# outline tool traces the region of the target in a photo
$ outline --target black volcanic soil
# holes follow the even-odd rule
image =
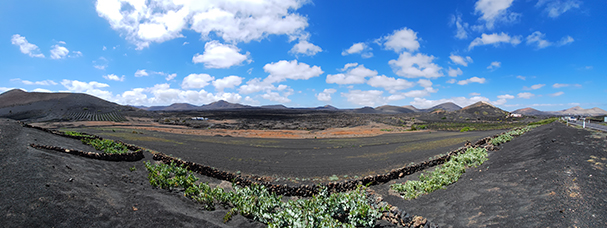
[[[325,179],[336,174],[340,179],[384,173],[392,169],[402,167],[412,162],[418,163],[440,154],[444,154],[463,146],[468,141],[474,142],[481,138],[497,134],[503,131],[453,132],[413,132],[388,134],[372,137],[350,138],[316,139],[285,139],[187,135],[154,131],[138,130],[136,135],[126,129],[109,128],[78,128],[73,130],[94,134],[107,138],[118,140],[148,148],[186,160],[228,171],[251,175],[271,176],[276,175],[280,177],[314,179]]]
[[[607,134],[572,128],[560,123],[552,123],[538,128],[503,145],[501,150],[490,152],[488,161],[477,168],[468,169],[459,181],[443,189],[407,202],[397,196],[388,194],[389,185],[374,187],[379,192],[384,194],[387,201],[405,210],[410,214],[419,215],[427,218],[443,227],[607,227],[607,144]],[[405,180],[396,180],[390,183],[402,182]]]
[[[147,171],[141,162],[111,162],[91,159],[50,151],[34,149],[28,146],[31,143],[52,145],[88,151],[94,150],[78,141],[49,134],[38,130],[22,127],[14,120],[0,119],[0,204],[0,222],[2,227],[264,227],[264,225],[249,220],[237,215],[225,225],[222,220],[227,210],[204,211],[194,202],[183,197],[183,193],[166,191],[152,188],[147,179]],[[135,166],[137,171],[131,172],[128,168]],[[146,160],[150,160],[151,156],[146,154]]]

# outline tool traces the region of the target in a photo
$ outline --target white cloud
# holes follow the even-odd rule
[[[307,80],[313,77],[317,77],[324,73],[319,66],[315,66],[311,67],[308,64],[301,62],[299,64],[297,60],[288,61],[284,60],[267,64],[263,67],[265,72],[270,74],[263,82],[269,83],[273,83],[285,81],[286,79],[299,80]]]
[[[414,90],[408,91],[402,94],[403,96],[407,97],[411,97],[416,98],[428,96],[431,94],[429,93],[434,93],[438,92],[438,90],[431,87],[425,87],[424,89],[420,90]]]
[[[563,46],[571,43],[575,41],[574,40],[571,36],[566,36],[565,38],[564,36],[561,40],[557,42],[557,46]]]
[[[62,46],[57,45],[53,45],[52,47],[51,45],[51,58],[54,59],[60,59],[64,58],[69,54],[69,50],[66,48]]]
[[[276,89],[277,88],[270,83],[265,82],[258,78],[253,78],[255,79],[251,79],[244,85],[240,86],[239,91],[240,93],[244,94],[248,94],[257,92],[262,91],[268,91]]]
[[[107,74],[109,75],[105,75],[102,77],[108,80],[119,81],[124,81],[125,77],[124,75],[121,77],[116,76],[118,75],[112,74]]]
[[[358,63],[349,63],[345,64],[343,68],[337,70],[341,71],[345,71],[350,68],[353,67],[359,66],[358,65]]]
[[[473,92],[469,93],[469,96],[480,96],[481,94],[476,92]],[[498,97],[499,99],[499,96]]]
[[[524,86],[523,89],[524,90],[534,90],[542,88],[542,87],[546,85],[544,84],[534,84],[536,85],[532,85],[531,87]]]
[[[501,62],[495,61],[491,63],[487,68],[487,69],[492,70],[494,70],[501,67]]]
[[[475,38],[470,44],[468,48],[470,50],[471,50],[476,46],[494,44],[492,45],[497,46],[501,43],[509,43],[513,45],[514,46],[518,45],[521,41],[521,36],[514,36],[512,37],[507,34],[503,32],[499,34],[495,33],[491,34],[487,34],[483,33],[480,37]]]
[[[165,77],[166,81],[169,81],[174,79],[177,75],[178,74],[175,73],[171,74],[166,74]]]
[[[507,94],[505,94],[503,95],[496,96],[500,99],[514,99],[515,97],[515,96]]]
[[[323,92],[321,92],[317,94],[315,94],[315,97],[320,101],[328,102],[332,100],[331,95],[332,94],[336,92],[336,89],[329,88],[331,89],[324,89]]]
[[[47,89],[37,88],[31,91],[32,92],[37,92],[50,93],[54,91],[52,91]]]
[[[568,86],[577,87],[583,87],[579,84],[566,84],[556,83],[551,87],[555,88],[570,87]]]
[[[199,89],[204,87],[210,84],[211,81],[215,78],[207,74],[190,74],[183,79],[181,86],[184,89]]]
[[[469,26],[469,24],[462,21],[461,14],[456,14],[458,15],[452,15],[450,24],[456,26],[456,32],[455,37],[459,39],[466,39],[468,36],[467,30]]]
[[[564,94],[564,92],[560,91],[555,93],[549,94],[549,96],[554,97],[560,96]]]
[[[101,70],[105,70],[107,67],[109,62],[106,58],[102,57],[100,57],[96,60],[92,61],[94,69],[95,68]]]
[[[104,83],[100,83],[95,81],[88,82],[83,82],[76,80],[69,80],[65,79],[60,83],[71,92],[86,93],[95,96],[99,97],[106,100],[112,100],[112,93],[108,91],[102,90],[100,89],[103,88],[109,87],[109,85]]]
[[[462,97],[454,97],[446,99],[432,100],[428,100],[424,98],[414,98],[414,100],[409,104],[413,105],[418,108],[428,108],[444,103],[448,102],[452,102],[460,106],[461,107],[465,107],[472,104],[481,101],[491,102],[488,98],[479,96],[475,96],[470,98]]]
[[[382,96],[383,92],[384,91],[374,90],[365,91],[357,90],[353,90],[346,93],[341,93],[341,97],[346,97],[348,102],[358,105],[363,106],[375,106],[376,104],[381,105],[386,104],[388,99]]]
[[[233,76],[228,76],[221,79],[217,79],[212,82],[213,86],[215,87],[217,91],[222,91],[226,88],[234,88],[242,83],[242,81],[244,78],[231,75]]]
[[[499,21],[508,22],[515,21],[520,15],[516,13],[509,13],[508,9],[512,4],[513,0],[478,0],[475,5],[475,13],[482,15],[479,19],[485,22],[485,26],[489,29],[493,29],[495,22],[501,22]]]
[[[261,95],[262,98],[267,100],[274,101],[280,103],[288,103],[292,101],[287,97],[293,94],[293,90],[291,89],[285,89],[285,92],[281,95],[277,92],[275,92],[267,91],[265,94]]]
[[[373,87],[379,88],[383,88],[390,92],[391,93],[396,93],[397,91],[407,89],[412,87],[416,84],[403,79],[398,79],[381,75],[377,76],[372,76],[367,82],[367,84]],[[430,84],[431,86],[431,81]]]
[[[457,80],[455,79],[450,79],[446,81],[446,83],[451,84],[453,84],[457,82]]]
[[[38,81],[33,82],[28,80],[21,80],[20,78],[16,78],[14,79],[10,79],[11,82],[18,82],[27,85],[39,85],[46,86],[53,85],[57,85],[57,83],[52,80],[48,80]]]
[[[402,52],[397,60],[390,60],[389,64],[393,69],[394,73],[400,76],[408,78],[416,78],[420,77],[431,78],[437,78],[443,76],[443,74],[441,71],[442,67],[439,66],[432,62],[435,57],[426,55],[421,53],[414,55],[408,52]]]
[[[144,69],[139,69],[141,70],[137,70],[134,75],[136,77],[140,77],[149,76],[149,72],[148,74],[147,71]]]
[[[405,27],[401,29],[393,31],[393,34],[377,39],[375,42],[382,43],[386,49],[395,51],[396,53],[400,53],[401,50],[405,49],[410,52],[413,52],[419,49],[420,45],[417,39],[417,33],[412,30]]]
[[[473,61],[471,57],[470,56],[466,56],[465,59],[463,56],[459,56],[457,55],[451,54],[449,58],[450,58],[453,63],[456,64],[462,65],[467,67],[468,65],[468,63],[472,63]]]
[[[544,39],[545,35],[538,31],[536,31],[531,34],[532,35],[527,36],[526,40],[526,44],[529,45],[533,45],[534,43],[537,47],[537,49],[542,49],[552,45],[553,44],[549,41]]]
[[[520,98],[528,99],[534,97],[535,95],[531,93],[527,92],[522,92],[524,93],[518,93],[517,97]]]
[[[377,76],[378,72],[364,67],[364,65],[359,65],[353,69],[349,66],[357,66],[350,63],[343,67],[346,69],[350,68],[346,73],[335,74],[331,74],[327,75],[326,83],[332,84],[330,83],[340,84],[360,84],[365,83],[367,77]]]
[[[572,9],[576,9],[580,7],[581,1],[575,0],[539,0],[536,5],[538,8],[544,6],[542,5],[546,5],[545,11],[549,17],[554,18],[556,18],[562,14]]]
[[[26,38],[18,34],[14,34],[11,39],[11,43],[20,47],[20,51],[24,54],[28,54],[31,57],[35,57],[42,58],[46,57],[41,53],[40,54],[40,49],[35,45],[28,42]]]
[[[462,85],[466,85],[470,83],[475,83],[484,84],[486,80],[485,78],[473,77],[468,79],[462,80],[457,82],[457,84]]]
[[[463,73],[463,72],[460,68],[454,69],[453,69],[450,67],[449,66],[448,75],[452,77],[457,77],[458,75],[462,75]]]
[[[363,58],[369,58],[373,56],[373,55],[374,54],[369,51],[372,50],[368,45],[362,42],[360,42],[352,45],[349,49],[342,51],[342,56],[353,54],[360,53]]]
[[[221,92],[216,94],[210,93],[202,89],[198,91],[194,90],[183,90],[170,88],[170,84],[167,83],[163,84],[157,84],[152,87],[141,90],[131,92],[133,95],[128,97],[135,100],[137,95],[141,96],[144,92],[154,95],[146,100],[136,99],[141,103],[157,105],[166,105],[174,103],[189,103],[198,105],[211,103],[216,101],[223,100],[234,103],[239,103],[242,99],[241,95],[234,93],[223,93]],[[124,93],[121,99],[125,99]]]
[[[249,58],[249,51],[244,55],[239,53],[240,49],[232,45],[228,45],[222,44],[219,41],[213,40],[205,43],[205,50],[202,55],[197,53],[192,59],[192,63],[204,63],[205,68],[228,68],[232,66],[240,64],[246,60],[251,61]]]
[[[139,50],[145,48],[153,42],[159,43],[179,37],[183,37],[181,30],[190,29],[200,33],[202,40],[208,39],[212,33],[229,43],[248,42],[254,40],[260,40],[270,35],[287,35],[291,38],[301,36],[305,34],[304,30],[308,25],[306,17],[299,15],[295,11],[308,2],[295,0],[275,1],[268,0],[250,1],[239,0],[229,1],[165,1],[161,0],[141,1],[117,0],[96,1],[96,9],[99,16],[107,20],[113,29],[119,32],[129,41],[135,44]]]
[[[72,51],[72,54],[67,57],[70,57],[75,58],[83,56],[82,52],[78,51]]]
[[[319,52],[323,51],[322,50],[319,46],[315,45],[304,40],[300,40],[297,44],[295,44],[291,50],[289,52],[293,54],[301,54],[309,56],[313,56]]]
[[[525,80],[526,80],[526,77],[524,76],[519,75],[515,77],[518,79]]]

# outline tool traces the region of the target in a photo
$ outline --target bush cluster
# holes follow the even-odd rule
[[[452,157],[451,159],[431,172],[426,171],[425,173],[420,174],[419,181],[415,180],[409,180],[402,184],[395,184],[391,185],[392,189],[400,193],[404,199],[413,199],[423,194],[429,193],[442,188],[457,181],[465,171],[466,167],[477,167],[487,160],[487,150],[483,148],[468,148],[466,152]]]
[[[64,133],[65,135],[74,136],[89,138],[94,138],[94,136],[73,131],[65,131]]]
[[[145,165],[149,172],[148,177],[152,186],[161,188],[172,189],[178,188],[185,191],[184,195],[204,205],[207,210],[214,210],[217,204],[233,208],[224,216],[224,221],[229,220],[232,215],[239,213],[245,216],[264,223],[271,227],[374,227],[377,220],[381,215],[380,211],[388,208],[375,208],[368,203],[364,187],[360,186],[352,192],[331,194],[325,189],[321,190],[319,194],[307,199],[300,199],[283,202],[282,197],[270,192],[262,185],[254,185],[246,187],[233,186],[234,191],[227,192],[220,188],[213,188],[205,183],[194,184],[198,179],[188,170],[182,166],[178,166],[173,163],[156,165],[146,162]]]
[[[512,140],[514,136],[518,136],[523,134],[528,131],[532,129],[534,127],[528,126],[523,128],[517,129],[507,132],[492,139],[490,143],[496,146],[506,142],[508,142]]]
[[[553,117],[551,118],[550,118],[542,120],[535,122],[534,122],[527,124],[530,126],[539,125],[543,125],[551,123],[558,120],[558,118],[557,117]]]
[[[106,139],[84,138],[80,140],[85,144],[93,146],[96,150],[98,150],[111,154],[124,154],[129,153],[129,151],[127,147],[123,144],[114,142],[113,140]]]

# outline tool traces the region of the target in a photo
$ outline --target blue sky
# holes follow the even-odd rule
[[[341,108],[375,107],[387,104],[400,106],[409,105],[424,108],[450,101],[462,106],[485,100],[505,110],[532,107],[541,110],[560,110],[579,105],[585,108],[599,107],[607,110],[607,54],[607,4],[603,1],[558,0],[482,0],[442,1],[360,1],[236,0],[198,1],[176,0],[110,0],[88,1],[60,0],[53,1],[3,0],[0,5],[0,65],[0,93],[16,87],[27,91],[76,92],[87,93],[121,104],[153,106],[175,103],[207,104],[219,100],[254,105],[283,104],[290,107],[311,107],[331,105]]]

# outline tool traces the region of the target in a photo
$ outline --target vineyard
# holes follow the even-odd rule
[[[74,121],[111,121],[116,122],[127,121],[127,120],[124,116],[119,113],[115,111],[107,113],[102,113],[86,111],[81,111],[83,112],[75,112],[67,113],[63,118],[68,119]]]

